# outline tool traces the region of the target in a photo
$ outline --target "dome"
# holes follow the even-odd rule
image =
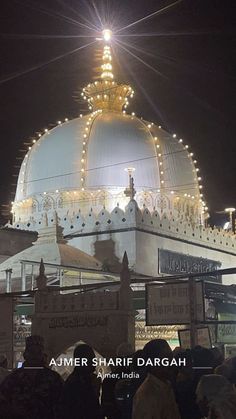
[[[86,216],[93,209],[98,214],[104,207],[110,212],[118,205],[124,210],[130,199],[135,198],[139,206],[145,205],[152,211],[154,206],[162,211],[169,211],[170,217],[175,210],[179,215],[181,211],[187,213],[187,217],[198,220],[202,210],[198,181],[198,170],[187,147],[182,141],[153,123],[148,122],[124,111],[128,104],[128,96],[132,97],[134,92],[130,86],[113,81],[110,46],[104,46],[102,73],[100,79],[86,86],[80,95],[89,102],[89,108],[95,110],[91,113],[62,123],[50,130],[46,130],[29,149],[21,165],[14,204],[12,209],[14,226],[18,228],[38,229],[43,212],[57,211],[62,224],[65,220],[64,227],[74,229],[74,217],[81,218],[78,213],[81,209]]]
[[[21,167],[17,187],[15,201],[22,201],[40,194],[53,193],[57,191],[64,191],[82,189],[101,190],[125,189],[128,184],[128,178],[125,169],[130,167],[134,168],[135,189],[139,191],[163,189],[167,194],[172,191],[194,195],[198,194],[198,183],[194,165],[187,149],[175,138],[165,131],[134,116],[112,111],[104,111],[94,114],[90,114],[81,118],[76,118],[58,126],[42,135],[27,153]]]

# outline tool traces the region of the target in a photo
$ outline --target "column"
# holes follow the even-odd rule
[[[21,279],[22,287],[21,287],[22,289],[20,290],[25,291],[26,289],[26,267],[25,263],[21,262]]]

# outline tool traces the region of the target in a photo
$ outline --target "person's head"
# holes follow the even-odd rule
[[[116,352],[117,357],[119,357],[123,358],[131,356],[134,352],[133,348],[131,344],[127,342],[123,342],[117,347]]]
[[[218,375],[221,375],[225,377],[229,380],[230,380],[232,371],[230,368],[227,364],[220,364],[222,365],[218,365],[214,370],[214,373]]]
[[[95,367],[93,364],[93,358],[95,358],[95,354],[91,346],[90,346],[86,344],[80,344],[74,348],[74,358],[80,360],[80,365],[76,366],[75,369],[76,371],[85,375],[88,375],[95,371]],[[84,360],[84,365],[82,365],[83,361],[81,360]]]
[[[0,354],[0,367],[3,368],[7,369],[8,363],[7,358],[5,354]]]
[[[191,351],[192,355],[192,361],[193,367],[198,368],[194,370],[194,374],[196,383],[197,383],[202,375],[213,373],[214,365],[214,357],[210,349],[205,348],[200,346],[197,346]]]
[[[211,349],[211,353],[213,354],[214,360],[214,366],[215,368],[220,365],[224,362],[224,356],[222,352],[218,347],[215,347]]]
[[[143,350],[137,350],[132,356],[132,369],[133,371],[137,371],[137,372],[142,369],[143,369],[143,368],[138,361],[138,359],[143,359],[144,357],[144,355]]]
[[[25,361],[24,365],[31,366],[43,366],[44,364],[44,341],[42,337],[37,335],[32,335],[26,338],[26,345],[25,350],[23,354]]]
[[[168,367],[163,365],[165,360],[171,360],[173,357],[172,351],[169,345],[166,340],[162,339],[155,339],[150,341],[144,346],[143,351],[144,357],[146,361],[147,365],[147,371],[154,375],[166,377],[169,375]],[[155,362],[158,362],[158,358],[160,361],[160,365],[155,365]]]
[[[236,394],[234,389],[231,383],[222,375],[211,374],[202,376],[198,384],[196,391],[197,398],[197,402],[202,414],[207,417],[210,411],[211,412],[223,419],[231,419],[235,418],[236,410]]]

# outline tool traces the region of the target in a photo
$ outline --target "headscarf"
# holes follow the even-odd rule
[[[236,419],[236,394],[235,390],[230,382],[223,376],[215,374],[202,376],[200,380],[196,392],[198,401],[202,400],[206,397],[210,409],[209,416],[210,417],[210,412],[212,411],[216,414],[219,419]]]

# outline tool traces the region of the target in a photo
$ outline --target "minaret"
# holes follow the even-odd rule
[[[103,30],[103,43],[104,41],[102,60],[100,78],[93,83],[89,83],[83,90],[82,95],[86,97],[90,106],[92,107],[93,111],[102,110],[107,110],[122,111],[122,109],[128,105],[128,96],[132,97],[134,93],[133,89],[129,85],[123,84],[118,84],[114,79],[112,63],[112,52],[111,43],[112,33],[109,29]]]

